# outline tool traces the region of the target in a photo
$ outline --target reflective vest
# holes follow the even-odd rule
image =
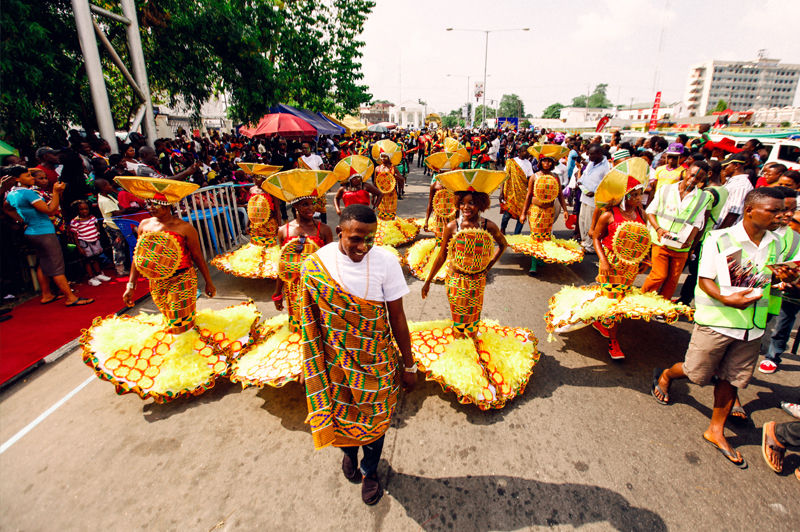
[[[787,261],[792,259],[796,254],[800,245],[800,235],[788,227],[786,232],[780,239],[782,246],[782,260]],[[774,315],[778,315],[781,307],[783,298],[782,291],[776,289],[772,289],[770,296],[769,314]]]
[[[686,225],[692,225],[699,216],[706,211],[710,198],[710,194],[699,189],[686,207],[677,213],[681,201],[678,183],[663,186],[660,192],[660,200],[655,214],[659,227],[676,234]],[[659,238],[651,226],[651,241],[659,243]],[[691,242],[686,248],[674,250],[684,252],[691,250]],[[675,210],[670,213],[668,209],[670,205],[675,206]]]
[[[711,297],[704,292],[698,283],[695,290],[695,301],[696,305],[695,318],[696,323],[703,326],[750,330],[754,328],[762,329],[766,327],[770,300],[769,289],[765,290],[763,296],[745,309],[738,309],[726,306],[720,301]],[[720,233],[715,243],[719,252],[722,253],[735,247],[741,248],[740,243],[732,241],[726,229],[710,232],[709,238],[715,237],[715,233]],[[769,245],[767,258],[763,266],[759,269],[759,273],[769,278],[772,273],[765,265],[775,263],[780,251],[780,242],[773,240]],[[753,261],[742,248],[743,262],[747,260]]]

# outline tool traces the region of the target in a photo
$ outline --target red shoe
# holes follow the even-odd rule
[[[772,374],[776,372],[779,366],[773,361],[769,359],[764,359],[758,366],[759,371],[766,374]]]
[[[609,340],[609,354],[612,360],[624,360],[625,357],[620,348],[619,344],[617,340]]]
[[[599,322],[596,321],[592,323],[592,327],[600,333],[604,338],[609,339],[610,337],[610,333],[609,329],[604,326]]]

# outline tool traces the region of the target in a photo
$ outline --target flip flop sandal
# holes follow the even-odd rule
[[[52,303],[56,301],[57,300],[62,299],[65,297],[62,293],[61,295],[56,296],[52,299],[46,302],[40,302],[41,305],[47,305]]]
[[[740,422],[744,422],[749,421],[749,417],[748,417],[746,412],[743,407],[739,406],[740,407],[733,407],[729,416],[732,420]],[[740,414],[742,415],[735,415]]]
[[[762,444],[761,446],[762,454],[768,466],[776,473],[782,473],[782,468],[783,460],[786,449],[774,444],[777,443],[769,436],[768,431],[770,426],[774,427],[774,422],[767,422],[762,428]],[[771,462],[767,450],[770,449],[778,453],[780,457],[780,466],[776,466]],[[768,443],[770,441],[774,442],[772,444]]]
[[[746,469],[748,466],[746,461],[742,455],[737,451],[731,452],[726,450],[722,448],[712,441],[705,437],[705,434],[703,437],[705,441],[706,441],[714,447],[731,463],[737,467],[741,469]],[[741,460],[740,462],[736,460],[737,456]]]
[[[82,306],[88,305],[94,302],[94,300],[86,299],[88,298],[78,297],[76,300],[69,304],[64,305],[67,307],[71,307]],[[82,301],[86,303],[81,303]]]
[[[660,377],[663,372],[663,370],[659,368],[654,368],[653,375],[653,381],[651,385],[651,394],[659,404],[664,405],[669,405],[669,396],[660,388],[659,381]],[[664,400],[658,398],[655,394],[655,390],[658,390],[664,398]]]

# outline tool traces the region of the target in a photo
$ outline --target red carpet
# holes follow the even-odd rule
[[[47,305],[40,305],[40,296],[15,307],[8,315],[14,317],[0,324],[0,385],[32,366],[56,350],[80,336],[81,330],[89,327],[95,317],[112,315],[126,307],[121,299],[127,282],[127,278],[120,281],[114,279],[94,288],[86,283],[73,285],[77,296],[95,300],[92,304],[74,307],[66,307],[64,298]],[[149,292],[148,280],[140,278],[134,297],[136,301]]]

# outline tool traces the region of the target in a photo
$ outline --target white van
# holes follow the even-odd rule
[[[782,140],[777,142],[773,145],[766,163],[779,163],[785,165],[788,169],[800,171],[800,140]]]

